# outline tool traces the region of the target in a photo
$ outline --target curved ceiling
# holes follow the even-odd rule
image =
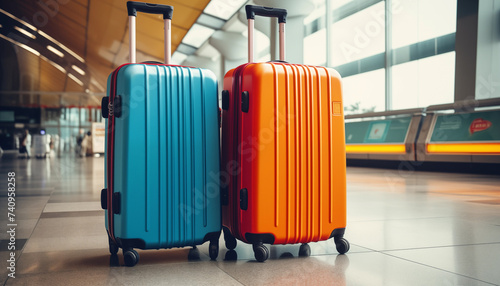
[[[21,71],[20,90],[25,91],[70,93],[74,92],[101,93],[105,92],[107,76],[117,66],[128,61],[128,21],[126,7],[126,0],[24,0],[22,1],[2,1],[0,5],[0,45],[6,45],[10,42],[15,44],[19,67]],[[161,15],[152,15],[140,14],[137,18],[137,61],[156,60],[163,61],[163,21]],[[189,30],[200,16],[210,0],[169,0],[155,2],[174,6],[174,14],[172,22],[172,51],[175,51]],[[28,79],[23,79],[23,75],[28,75]]]

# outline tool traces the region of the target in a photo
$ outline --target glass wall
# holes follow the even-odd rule
[[[424,107],[435,104],[450,103],[454,101],[455,58],[454,45],[454,34],[456,30],[456,0],[442,0],[438,1],[428,0],[393,0],[392,27],[392,38],[391,45],[394,52],[392,72],[392,92],[391,109],[401,109],[419,107]],[[446,46],[445,50],[439,50]]]
[[[349,7],[355,2],[352,2],[333,10],[333,22],[330,28],[330,32],[332,45],[329,52],[332,59],[331,64],[334,66],[338,66],[373,56],[379,54],[384,53],[385,49],[385,3],[382,1],[355,13]]]
[[[305,21],[306,36],[304,40],[304,64],[326,65],[337,69],[343,78],[344,105],[346,114],[412,108],[453,102],[454,98],[456,10],[456,0],[444,0],[440,1],[424,0],[353,0],[327,1],[315,0],[316,10]]]
[[[41,110],[41,115],[40,128],[44,129],[47,134],[51,135],[53,142],[53,148],[56,154],[61,154],[73,152],[77,149],[78,138],[83,137],[84,133],[92,130],[92,122],[105,122],[101,115],[100,107],[95,105],[85,106],[87,104],[97,102],[99,98],[89,100],[79,95],[63,95],[59,101],[64,105],[51,107],[45,106],[40,106]],[[44,103],[44,95],[42,95],[40,100]]]
[[[392,46],[394,49],[436,38],[445,35],[455,33],[456,29],[456,10],[457,0],[441,0],[437,1],[433,0],[392,0]]]

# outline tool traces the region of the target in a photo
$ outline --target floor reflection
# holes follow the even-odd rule
[[[346,274],[350,264],[349,256],[348,254],[332,256],[333,255],[307,256],[298,256],[300,245],[275,245],[270,246],[271,257],[264,262],[257,262],[253,257],[249,258],[252,254],[252,245],[243,245],[240,244],[235,250],[221,250],[224,258],[223,262],[218,264],[219,267],[245,285],[286,285],[290,284],[297,285],[347,285],[346,280]],[[300,254],[308,254],[306,252]]]

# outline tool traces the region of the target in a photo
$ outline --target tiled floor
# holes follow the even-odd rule
[[[500,285],[500,176],[416,172],[399,170],[348,168],[348,224],[346,235],[351,244],[351,250],[345,255],[337,255],[333,241],[311,243],[311,257],[297,257],[299,245],[271,246],[271,258],[264,263],[255,263],[251,246],[239,243],[235,251],[226,252],[221,238],[221,250],[217,261],[209,261],[207,243],[194,252],[188,248],[180,249],[139,251],[140,263],[132,268],[123,266],[123,256],[111,257],[107,249],[107,237],[104,225],[104,213],[100,208],[100,193],[103,183],[103,158],[66,158],[20,160],[4,158],[0,159],[0,179],[6,191],[0,192],[0,284],[13,285],[258,285],[266,284],[357,285]],[[16,172],[16,245],[18,249],[15,278],[7,278],[8,267],[7,200],[7,172]]]

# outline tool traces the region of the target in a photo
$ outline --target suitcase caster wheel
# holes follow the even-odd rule
[[[228,250],[225,255],[224,261],[236,261],[238,257],[237,254],[238,253],[234,250]]]
[[[228,237],[226,238],[225,236],[225,244],[226,248],[230,250],[234,250],[236,248],[237,244],[236,238],[235,238],[231,236],[232,237]]]
[[[307,244],[301,244],[300,248],[299,249],[299,257],[309,257],[311,254],[311,249],[309,245]]]
[[[344,238],[339,238],[341,239],[335,239],[336,248],[337,250],[340,254],[344,254],[349,251],[350,247],[350,245],[348,241]]]
[[[116,255],[118,253],[119,249],[118,245],[114,242],[113,242],[111,238],[108,237],[109,241],[109,251],[112,255]]]
[[[253,247],[255,259],[259,262],[263,262],[269,258],[269,252],[268,248],[261,243],[259,244],[255,244]]]
[[[211,241],[209,247],[209,255],[211,259],[212,260],[216,260],[216,259],[218,256],[219,250],[219,246],[218,241]]]
[[[237,244],[236,238],[233,236],[232,235],[228,229],[224,228],[224,235],[225,245],[227,249],[232,250],[236,248]]]
[[[134,250],[126,250],[128,251],[124,251],[123,255],[124,255],[125,266],[131,267],[135,266],[138,262],[139,261],[139,257],[138,253]]]
[[[188,255],[188,260],[191,261],[195,261],[200,260],[200,253],[197,247],[195,246],[193,246],[193,248],[189,250]]]

